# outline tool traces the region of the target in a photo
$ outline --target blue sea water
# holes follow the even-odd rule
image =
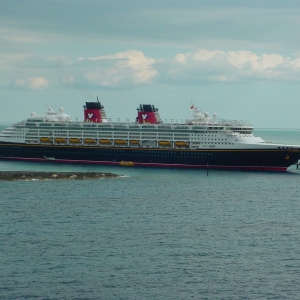
[[[0,299],[300,299],[300,196],[299,192],[300,172],[294,165],[287,173],[223,171],[190,170],[69,165],[65,164],[16,162],[0,161],[0,170],[96,171],[120,174],[118,179],[95,179],[79,181],[0,181]],[[300,144],[300,130],[257,130],[256,134],[268,140]]]

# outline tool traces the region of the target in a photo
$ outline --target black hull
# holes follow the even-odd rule
[[[11,159],[35,161],[46,161],[76,163],[107,164],[120,165],[121,162],[133,162],[134,166],[169,167],[204,168],[250,170],[284,171],[293,164],[297,163],[300,158],[300,148],[259,149],[235,150],[222,149],[218,150],[214,149],[200,150],[176,149],[168,149],[109,147],[98,147],[39,145],[0,143],[0,159]]]

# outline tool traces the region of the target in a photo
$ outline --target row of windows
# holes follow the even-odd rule
[[[207,141],[205,140],[218,141],[227,141],[227,139],[217,138],[219,139],[214,138],[216,139],[211,138],[213,139],[207,138],[191,138],[191,140],[203,140]]]
[[[157,128],[151,128],[145,129],[144,127],[141,131],[141,128],[123,128],[125,129],[119,128],[82,128],[82,130],[75,129],[63,127],[57,127],[56,125],[55,130],[56,131],[64,131],[80,133],[83,132],[89,133],[87,132],[95,131],[99,133],[102,131],[118,132],[122,133],[141,132],[148,132],[152,133],[154,132],[159,134],[160,133],[164,133],[168,134],[169,131],[165,131],[167,130],[163,128],[155,129]],[[210,134],[213,133],[217,134],[221,131],[196,130],[184,130],[186,131],[181,130],[171,129],[173,134],[183,134],[181,133],[189,134],[192,132],[203,134],[204,133]],[[14,132],[15,128],[8,128],[5,130],[10,130]],[[35,132],[39,131],[36,129],[32,129],[31,127],[30,131],[35,131]],[[52,131],[55,128],[47,128]],[[40,130],[47,130],[44,126],[44,128]],[[252,132],[243,131],[246,133],[250,133]]]
[[[193,157],[193,158],[206,156],[204,157],[213,156],[214,154],[215,153],[197,152],[193,153],[177,152],[179,153],[173,152],[157,152],[153,151],[149,152],[150,151],[144,152],[138,152],[134,153],[130,152],[125,153],[118,151],[111,152],[105,153],[93,153],[85,151],[75,152],[77,151],[59,151],[43,150],[39,150],[33,149],[29,151],[32,153],[38,153],[42,155],[45,154],[53,155],[66,154],[70,154],[74,155],[78,154],[83,155],[81,154],[91,155],[95,154],[106,155],[115,155],[120,156],[124,155],[129,156],[143,156],[150,157],[148,156],[155,157],[174,157],[172,158],[180,157],[184,158]],[[15,151],[24,151],[21,149],[15,149]]]
[[[6,146],[2,145],[1,148],[5,148],[14,149],[22,150],[22,147],[20,146]]]
[[[168,139],[173,138],[172,134],[168,135],[164,135],[148,134],[143,134],[142,137],[138,134],[131,134],[130,133],[129,138],[147,138]],[[102,134],[104,133],[98,135],[101,139],[102,137],[113,138],[122,138],[127,139],[129,135],[125,134],[124,135],[118,134],[113,134],[115,135],[107,134]],[[192,140],[207,140],[224,141],[228,139],[218,138],[205,138],[194,135],[191,139]],[[82,135],[81,134],[77,134],[69,133],[69,135],[66,133],[55,133],[56,138],[57,137],[65,137],[69,136],[76,137],[82,137]],[[52,134],[47,132],[46,134],[41,132],[39,135],[34,133],[27,133],[26,136],[29,137],[38,137],[52,136]],[[174,135],[174,140],[175,139],[183,139],[190,138],[186,135]],[[85,134],[84,137],[97,137],[97,133],[88,133],[90,134]],[[5,135],[6,137],[10,137],[10,138],[14,137],[14,136],[6,134]],[[17,137],[24,137],[24,135],[17,135]]]
[[[92,150],[87,152],[85,151],[77,151],[69,149],[65,151],[63,150],[48,149],[44,150],[45,149],[32,148],[34,149],[30,149],[30,152],[40,153],[41,152],[53,153],[57,154],[62,153],[67,153],[74,154],[78,153],[83,154],[81,153],[88,154],[96,153],[103,154],[111,154],[126,155],[130,154],[135,155],[146,155],[175,156],[190,156],[213,155],[213,153],[211,152],[190,152],[168,151],[162,151],[156,150],[146,151],[133,150],[131,151],[125,150],[97,149],[90,149]],[[1,148],[21,151],[25,150],[20,146],[3,146]]]
[[[206,144],[215,145],[219,144],[218,145],[222,144],[223,145],[225,144],[228,145],[226,144],[230,145],[234,145],[234,143],[220,142],[215,143],[217,142],[191,142],[191,145],[199,145]]]

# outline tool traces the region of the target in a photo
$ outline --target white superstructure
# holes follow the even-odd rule
[[[58,112],[54,112],[49,106],[49,110],[43,115],[38,115],[34,113],[26,120],[5,129],[0,135],[0,142],[52,145],[84,146],[152,148],[207,149],[244,149],[248,148],[255,149],[286,148],[294,147],[291,145],[286,145],[267,143],[262,139],[253,135],[253,126],[247,122],[237,121],[217,120],[215,113],[211,119],[207,113],[203,113],[197,108],[193,108],[193,118],[186,120],[184,124],[170,123],[144,124],[125,122],[108,122],[106,117],[106,122],[97,123],[89,122],[72,122],[70,116],[66,115],[61,107]]]

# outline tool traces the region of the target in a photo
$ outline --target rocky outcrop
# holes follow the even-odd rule
[[[6,180],[10,181],[17,180],[50,180],[48,179],[55,180],[78,180],[88,179],[111,178],[115,178],[119,176],[115,174],[110,173],[94,172],[49,172],[29,171],[0,171],[0,180]]]

